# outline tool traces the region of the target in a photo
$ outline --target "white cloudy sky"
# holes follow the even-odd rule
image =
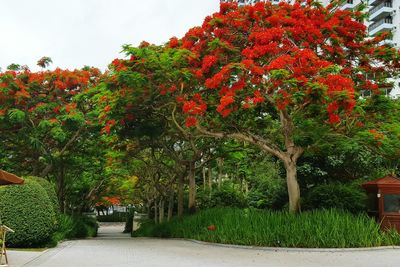
[[[165,43],[172,36],[181,37],[190,28],[201,24],[205,16],[210,15],[218,10],[219,0],[0,0],[0,67],[4,70],[10,63],[25,64],[33,70],[37,70],[36,61],[43,56],[50,56],[53,60],[52,68],[58,67],[65,68],[79,68],[85,65],[95,66],[104,69],[114,58],[123,56],[119,53],[123,44],[130,44],[137,45],[143,40],[157,44]]]

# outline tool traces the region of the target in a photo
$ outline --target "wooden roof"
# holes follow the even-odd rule
[[[21,178],[13,174],[7,172],[3,170],[0,170],[0,185],[18,184],[23,184],[24,182],[25,181]]]
[[[371,181],[367,182],[362,185],[364,188],[383,187],[400,188],[400,178],[399,178],[392,176],[387,176]]]

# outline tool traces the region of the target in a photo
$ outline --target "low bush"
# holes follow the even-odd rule
[[[47,245],[51,246],[55,246],[60,241],[67,239],[84,238],[97,236],[98,225],[96,219],[91,217],[81,216],[73,216],[64,214],[60,214],[59,218],[59,222],[57,231],[52,235],[51,242]]]
[[[127,217],[127,212],[118,212],[114,211],[112,214],[104,215],[100,215],[96,216],[98,221],[101,222],[125,222]]]
[[[72,229],[73,229],[67,237],[67,238],[71,239],[72,238],[82,238],[93,237],[97,236],[98,224],[96,219],[92,217],[82,216],[76,216],[72,218],[74,223]]]
[[[311,189],[306,195],[303,201],[303,208],[308,210],[313,209],[329,209],[333,208],[348,211],[353,213],[357,213],[365,211],[366,207],[366,194],[362,189],[359,183],[355,182],[354,183],[346,184],[335,183],[318,185]]]
[[[198,194],[198,206],[202,209],[206,208],[219,207],[238,207],[242,208],[247,206],[247,202],[243,194],[238,189],[234,187],[235,185],[231,183],[225,183],[219,188],[215,188],[211,193],[207,190],[200,191]]]
[[[32,247],[44,245],[48,240],[56,227],[56,218],[53,207],[53,203],[51,202],[45,189],[35,180],[27,178],[23,185],[16,185],[4,186],[0,188],[0,211],[2,222],[6,225],[13,229],[16,232],[8,234],[7,241],[8,246],[13,247]]]
[[[134,236],[140,236],[186,238],[212,242],[243,245],[258,246],[289,247],[338,248],[355,247],[366,247],[388,245],[400,245],[400,235],[394,232],[385,233],[380,231],[379,226],[374,220],[362,214],[354,215],[342,211],[328,210],[312,211],[299,214],[292,214],[285,212],[276,212],[263,210],[230,208],[215,208],[201,211],[194,215],[175,219],[169,222],[156,225],[149,221],[141,225],[140,229],[134,232]]]

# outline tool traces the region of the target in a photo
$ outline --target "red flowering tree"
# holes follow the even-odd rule
[[[217,138],[233,138],[256,145],[264,152],[273,155],[282,161],[286,170],[287,185],[289,196],[289,208],[292,213],[300,210],[300,191],[297,179],[297,161],[307,148],[337,133],[348,134],[364,119],[362,108],[365,101],[359,98],[360,90],[368,90],[378,94],[381,86],[387,86],[387,78],[396,74],[400,66],[399,50],[378,44],[388,36],[384,34],[374,38],[369,38],[364,25],[360,21],[365,18],[361,11],[342,11],[334,4],[324,7],[316,2],[309,1],[292,4],[282,3],[275,5],[268,3],[258,3],[253,6],[238,7],[236,3],[223,3],[219,12],[206,18],[202,26],[193,28],[176,45],[191,52],[188,58],[191,72],[196,79],[186,84],[178,100],[182,105],[182,111],[187,114],[186,127],[194,126],[203,134]]]
[[[92,112],[89,102],[81,98],[79,94],[87,90],[98,82],[101,74],[98,69],[88,68],[73,71],[57,69],[53,71],[30,72],[27,68],[20,70],[0,73],[0,132],[1,144],[8,156],[22,168],[34,175],[47,176],[52,170],[57,178],[57,183],[60,202],[63,202],[65,191],[65,182],[64,178],[65,156],[76,147],[78,140],[85,140],[84,133],[95,125],[94,120],[98,116]]]
[[[204,143],[200,145],[187,129],[183,129],[179,124],[185,118],[176,111],[178,102],[182,101],[182,97],[175,98],[183,88],[183,83],[189,83],[191,76],[186,59],[190,52],[183,49],[177,49],[181,42],[176,38],[171,38],[168,44],[164,46],[150,45],[144,41],[139,47],[123,46],[127,58],[113,60],[109,67],[110,71],[108,78],[97,88],[97,92],[94,97],[97,102],[97,107],[100,113],[100,117],[103,122],[103,133],[108,134],[119,132],[119,143],[123,142],[124,138],[140,140],[141,145],[156,151],[163,151],[165,158],[169,157],[174,161],[175,173],[179,173],[178,186],[178,214],[183,215],[184,187],[185,176],[187,176],[189,193],[188,206],[191,211],[196,210],[196,181],[195,177],[196,165],[207,154],[208,148]],[[160,188],[159,177],[154,177],[157,187]],[[174,182],[168,182],[169,188]]]

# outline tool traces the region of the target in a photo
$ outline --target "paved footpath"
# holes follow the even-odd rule
[[[64,242],[57,247],[34,255],[27,252],[10,251],[9,255],[11,267],[93,267],[110,266],[123,267],[127,266],[142,267],[259,267],[287,267],[291,266],[300,267],[314,267],[318,266],[329,267],[333,266],[344,267],[395,267],[400,266],[400,249],[387,249],[352,251],[337,251],[333,252],[323,251],[313,251],[299,250],[295,251],[234,248],[197,243],[189,241],[142,238],[131,238],[127,235],[121,233],[123,226],[115,224],[108,224],[101,227],[97,238]]]

